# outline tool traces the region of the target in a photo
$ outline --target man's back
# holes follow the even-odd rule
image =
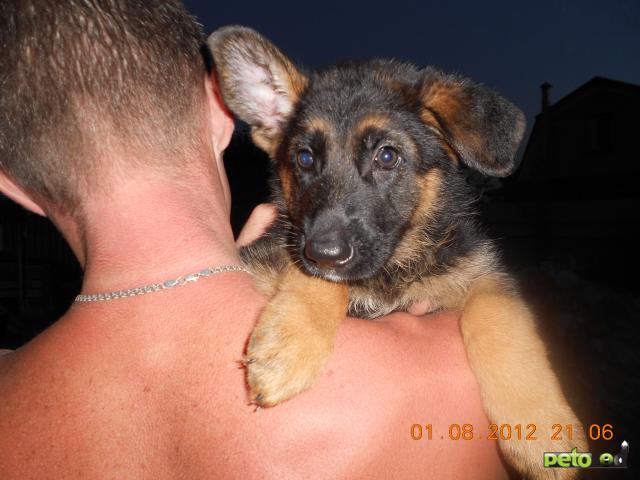
[[[232,274],[187,288],[120,302],[116,307],[97,304],[76,306],[55,326],[21,350],[0,360],[0,462],[3,478],[354,478],[458,478],[473,472],[473,478],[495,478],[504,475],[494,443],[486,440],[468,441],[449,439],[449,425],[469,423],[477,429],[487,428],[474,378],[467,367],[456,321],[452,314],[420,319],[400,314],[380,322],[348,319],[340,329],[335,352],[320,382],[310,391],[276,408],[255,411],[247,402],[243,371],[238,361],[263,300],[252,292],[246,274]],[[433,439],[411,440],[411,425],[433,424]],[[185,328],[169,330],[164,326],[179,315]]]

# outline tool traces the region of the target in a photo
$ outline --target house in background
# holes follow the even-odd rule
[[[564,264],[572,271],[628,289],[640,287],[637,272],[640,265],[637,249],[640,220],[640,151],[637,146],[640,133],[640,86],[600,77],[595,77],[553,104],[549,101],[551,84],[542,84],[541,111],[536,118],[519,169],[513,177],[506,180],[504,186],[485,207],[485,216],[494,235],[505,238],[520,255],[531,252],[525,262],[550,260]]]

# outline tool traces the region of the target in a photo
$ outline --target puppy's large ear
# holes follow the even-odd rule
[[[283,128],[299,97],[306,87],[307,81],[306,77],[300,73],[289,59],[271,43],[252,29],[240,26],[228,26],[219,29],[210,35],[208,43],[212,53],[223,99],[227,106],[242,120],[250,125],[254,142],[269,154],[273,154]]]
[[[445,74],[428,66],[423,70],[419,86],[420,90],[420,98],[424,109],[422,117],[425,122],[438,130],[463,163],[487,175],[502,177],[511,174],[515,166],[515,153],[524,133],[526,121],[523,113],[515,106],[491,90],[460,77]]]

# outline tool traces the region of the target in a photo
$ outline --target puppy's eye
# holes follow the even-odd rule
[[[380,166],[385,169],[392,169],[396,167],[399,163],[401,158],[398,152],[393,147],[386,146],[379,149],[374,159],[378,164]]]
[[[299,166],[304,169],[308,169],[313,166],[314,162],[314,158],[312,154],[309,150],[299,150],[296,154],[296,161]]]

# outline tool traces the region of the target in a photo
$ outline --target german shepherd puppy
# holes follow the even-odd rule
[[[222,97],[231,110],[251,127],[252,140],[271,156],[277,177],[273,184],[273,199],[279,210],[279,219],[267,234],[241,253],[256,277],[259,288],[271,297],[249,340],[245,359],[251,398],[259,406],[273,406],[312,386],[331,352],[337,327],[346,314],[373,318],[397,310],[430,311],[442,308],[462,310],[460,325],[471,367],[478,379],[488,417],[497,424],[528,426],[532,436],[500,441],[503,454],[519,471],[534,478],[573,478],[575,469],[542,469],[543,452],[586,448],[582,427],[565,399],[536,330],[535,321],[510,276],[503,270],[494,247],[479,229],[471,209],[473,197],[459,168],[461,163],[487,175],[506,176],[514,169],[514,155],[526,127],[522,112],[495,93],[464,78],[391,60],[349,62],[305,74],[271,43],[251,29],[232,25],[218,30],[208,38]],[[553,424],[573,425],[573,436],[551,441]]]

